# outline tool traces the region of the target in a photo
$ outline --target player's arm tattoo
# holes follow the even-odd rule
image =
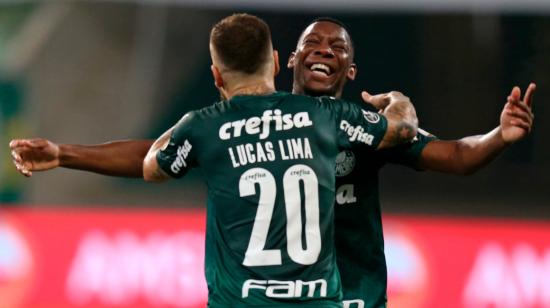
[[[389,147],[410,142],[416,136],[418,127],[418,121],[414,107],[407,96],[403,96],[398,99],[391,102],[383,112],[388,120],[388,126],[386,134],[383,141],[379,147],[380,148],[385,147]]]
[[[410,123],[404,122],[400,122],[397,126],[394,132],[395,136],[393,139],[394,139],[396,144],[402,144],[411,141],[416,135],[416,130],[414,126]]]

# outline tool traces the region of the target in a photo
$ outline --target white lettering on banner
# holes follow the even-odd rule
[[[344,300],[343,303],[343,308],[364,308],[365,304],[363,300],[357,299],[355,300]]]
[[[481,249],[475,261],[466,283],[463,298],[465,307],[511,307],[550,307],[550,246],[542,255],[537,252],[535,248],[527,244],[518,244],[510,252],[497,243],[487,243]]]
[[[207,289],[203,271],[204,259],[204,233],[184,231],[173,234],[154,232],[143,238],[131,231],[121,231],[111,236],[102,231],[97,230],[89,232],[82,237],[69,269],[66,285],[66,295],[73,305],[89,305],[93,303],[108,305],[128,306],[143,298],[153,306],[184,306],[204,304],[207,294]]]
[[[342,129],[349,137],[349,141],[354,142],[354,141],[358,141],[369,145],[373,145],[372,144],[374,140],[374,136],[366,132],[362,126],[353,126],[348,122],[346,120],[342,120],[340,125],[340,129]]]
[[[296,298],[304,296],[303,292],[307,290],[307,297],[313,297],[318,289],[320,297],[326,297],[327,293],[327,283],[325,279],[320,279],[313,281],[304,281],[300,280],[292,281],[266,280],[257,280],[249,279],[244,282],[242,289],[242,298],[247,298],[253,289],[262,290],[266,297],[275,298]],[[318,284],[320,288],[317,288]],[[308,287],[305,290],[304,287]]]
[[[192,148],[192,146],[189,142],[188,140],[185,140],[183,145],[180,145],[177,150],[177,154],[176,158],[172,164],[171,165],[171,171],[177,174],[178,173],[180,172],[182,167],[187,167],[187,164],[185,160],[189,154]]]
[[[249,135],[255,135],[259,134],[259,139],[266,139],[270,134],[271,121],[275,123],[275,131],[280,131],[289,130],[293,128],[299,128],[312,126],[313,122],[311,121],[307,112],[299,112],[295,114],[282,114],[281,110],[276,109],[274,110],[266,110],[261,117],[252,117],[247,119],[243,119],[231,122],[227,122],[222,125],[219,130],[219,138],[222,140],[227,140],[231,138],[236,138],[241,136],[243,132]]]
[[[354,194],[354,185],[352,184],[346,184],[339,186],[336,192],[336,200],[337,204],[343,205],[344,204],[355,203],[357,200]]]

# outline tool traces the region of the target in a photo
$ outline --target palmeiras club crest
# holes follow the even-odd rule
[[[335,168],[337,178],[338,177],[342,177],[347,175],[354,169],[355,165],[355,157],[353,153],[353,152],[347,150],[339,153],[336,158],[336,164]]]

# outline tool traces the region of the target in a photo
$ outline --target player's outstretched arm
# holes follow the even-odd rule
[[[175,126],[167,131],[153,143],[143,161],[143,177],[145,181],[150,182],[162,182],[172,178],[163,171],[157,161],[157,156],[158,152],[166,148],[169,142],[170,142],[170,138],[175,128]]]
[[[143,160],[148,150],[152,144],[154,140],[132,140],[116,141],[95,145],[81,145],[57,144],[46,139],[38,138],[36,139],[15,139],[10,142],[12,160],[15,166],[20,173],[26,176],[32,176],[32,172],[49,170],[59,167],[89,171],[106,175],[126,177],[142,177]]]
[[[521,91],[518,87],[514,87],[501,113],[500,120],[500,125],[487,134],[467,137],[457,140],[448,141],[438,140],[428,143],[422,152],[419,162],[419,166],[424,169],[457,174],[472,174],[486,165],[502,152],[507,146],[523,138],[531,131],[533,123],[534,117],[531,107],[533,100],[533,95],[536,88],[535,84],[531,82],[522,101],[521,96]]]
[[[391,147],[409,142],[416,136],[418,127],[418,121],[415,109],[409,98],[401,93],[396,91],[372,96],[365,91],[362,94],[364,100],[380,110],[380,113],[386,117],[388,125],[386,133],[378,148],[379,149]]]

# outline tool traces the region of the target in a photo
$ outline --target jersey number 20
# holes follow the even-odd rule
[[[319,205],[318,182],[315,171],[306,165],[298,164],[288,168],[283,177],[283,184],[286,216],[287,222],[286,226],[288,255],[294,262],[305,265],[310,265],[316,262],[319,256],[321,248],[321,239],[319,223]],[[246,266],[257,266],[282,265],[281,249],[264,249],[274,208],[277,189],[275,178],[268,170],[261,168],[252,168],[243,173],[239,182],[240,197],[244,197],[256,194],[255,184],[259,184],[260,191],[259,196],[259,202],[250,240],[243,263]],[[300,182],[303,182],[305,200],[305,228],[302,228],[302,220]],[[305,230],[306,249],[303,249],[302,240],[302,230]]]

